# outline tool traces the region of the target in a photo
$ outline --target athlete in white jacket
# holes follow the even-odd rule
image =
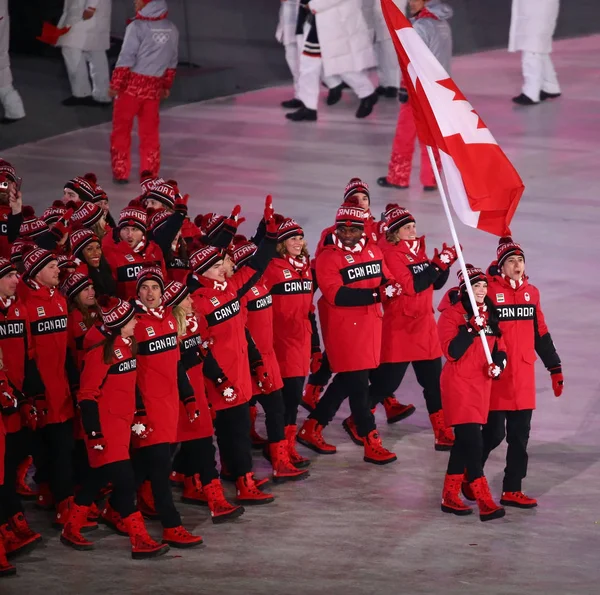
[[[63,101],[63,106],[109,104],[111,100],[108,93],[109,85],[109,68],[106,53],[110,46],[111,0],[65,0],[63,13],[57,28],[70,27],[69,31],[60,37],[56,45],[61,47],[72,91],[72,96]]]
[[[8,0],[0,0],[0,102],[4,109],[4,116],[0,123],[7,124],[12,123],[25,117],[25,112],[22,100],[19,94],[14,87],[9,57],[9,25]]]
[[[555,70],[550,56],[552,49],[552,39],[556,26],[559,10],[560,0],[512,0],[512,7],[509,43],[509,52],[522,51],[522,71],[524,81],[521,94],[513,98],[513,102],[522,105],[533,105],[547,99],[560,97],[561,91]]]

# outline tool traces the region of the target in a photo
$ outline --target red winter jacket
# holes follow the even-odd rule
[[[0,257],[6,258],[10,260],[11,252],[11,245],[8,239],[8,215],[12,213],[11,207],[4,205],[0,205]]]
[[[181,360],[193,389],[197,409],[200,413],[199,417],[191,424],[184,404],[180,400],[177,438],[177,442],[182,442],[209,437],[213,435],[213,427],[212,418],[206,395],[205,380],[203,369],[203,359],[199,353],[203,340],[200,333],[200,325],[196,316],[192,316],[187,319],[187,325],[185,334],[179,336],[179,345]]]
[[[249,331],[261,356],[268,375],[273,385],[273,391],[281,389],[283,385],[280,369],[274,349],[273,297],[261,279],[252,286],[241,300],[242,307],[246,316],[246,327]],[[252,390],[253,396],[262,394],[254,376],[252,376]]]
[[[135,413],[136,361],[132,354],[130,345],[118,335],[114,342],[112,362],[108,366],[104,361],[104,349],[101,344],[105,338],[99,327],[94,327],[85,335],[84,346],[86,350],[80,388],[77,397],[79,403],[86,400],[98,402],[100,429],[106,441],[107,445],[103,451],[95,450],[88,447],[87,451],[90,467],[95,468],[119,461],[128,460],[131,436],[131,427]],[[87,446],[87,435],[84,439]]]
[[[262,279],[265,285],[269,289],[273,299],[273,310],[274,348],[282,378],[304,377],[308,376],[312,349],[318,351],[320,343],[315,320],[313,300],[314,288],[310,266],[303,271],[298,270],[285,258],[278,257],[271,261]]]
[[[164,309],[162,319],[137,306],[136,311],[137,324],[134,335],[138,344],[137,365],[137,384],[147,416],[149,424],[154,430],[147,439],[141,440],[133,436],[133,447],[144,447],[164,443],[176,443],[179,414],[179,401],[178,370],[180,355],[177,334],[177,323],[169,308]]]
[[[167,277],[165,265],[161,249],[153,242],[147,242],[143,250],[136,252],[124,241],[115,242],[114,234],[107,234],[102,241],[102,247],[103,253],[112,271],[117,283],[117,296],[125,300],[136,297],[136,285],[138,272],[147,264],[152,264],[161,268],[165,279]]]
[[[438,323],[438,330],[442,351],[447,360],[443,367],[440,381],[442,404],[445,421],[448,426],[470,423],[486,424],[490,407],[490,398],[493,381],[487,374],[488,365],[481,340],[476,333],[468,333],[467,326],[469,316],[461,301],[451,302],[450,295],[454,290],[450,290],[442,300],[438,308],[441,313]],[[486,331],[488,345],[492,353],[505,352],[504,341],[493,334],[489,326]]]
[[[375,369],[380,363],[382,328],[382,310],[379,298],[379,287],[393,277],[384,262],[381,250],[368,240],[360,252],[353,252],[340,248],[334,243],[327,243],[317,260],[317,275],[322,295],[318,302],[319,313],[326,352],[333,372],[342,372]]]
[[[46,423],[50,424],[63,422],[73,418],[74,412],[66,371],[66,363],[68,336],[67,329],[67,305],[65,299],[57,290],[46,287],[42,287],[29,290],[25,304],[28,314],[35,362],[45,388],[46,405],[48,412]]]
[[[431,266],[426,254],[424,236],[413,242],[401,241],[397,244],[392,244],[383,238],[378,244],[384,255],[384,260],[393,278],[402,284],[403,290],[400,296],[383,304],[384,311],[381,359],[382,363],[408,362],[440,358],[442,354],[433,307],[433,291],[444,284],[448,277],[448,273],[441,274],[436,268]]]
[[[547,328],[541,307],[539,290],[525,279],[519,287],[513,288],[510,280],[499,275],[493,276],[489,275],[488,280],[488,295],[496,306],[500,316],[500,326],[506,346],[510,366],[492,386],[490,410],[515,410],[536,409],[535,370],[536,350],[547,367],[559,366],[560,362]]]
[[[78,370],[81,370],[85,353],[84,350],[84,340],[87,332],[90,330],[84,321],[83,315],[79,309],[75,308],[69,312],[67,325],[68,335],[68,346],[73,362]],[[97,320],[97,311],[91,311],[94,320]]]

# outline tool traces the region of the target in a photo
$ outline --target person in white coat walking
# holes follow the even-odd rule
[[[511,100],[520,105],[534,105],[545,100],[559,97],[561,93],[559,82],[550,56],[552,49],[552,39],[556,26],[560,5],[560,0],[512,0],[512,8],[508,52],[522,51],[522,65],[523,85],[521,94]]]
[[[69,27],[69,31],[60,37],[56,45],[61,48],[73,95],[62,102],[65,106],[86,105],[106,105],[112,103],[109,94],[109,67],[106,52],[110,46],[111,0],[65,0],[63,13],[57,28]]]
[[[286,61],[293,78],[294,88],[294,98],[282,102],[281,106],[287,109],[296,109],[302,107],[302,103],[298,97],[299,91],[298,86],[300,59],[300,55],[298,45],[298,38],[296,32],[299,4],[299,0],[281,0],[279,16],[279,20],[276,32],[276,39],[284,46]]]
[[[360,100],[356,118],[365,118],[371,113],[378,98],[374,87],[365,71],[377,65],[370,34],[362,12],[361,0],[300,0],[300,3],[296,33],[302,34],[302,50],[298,83],[298,98],[304,104],[297,111],[287,114],[287,118],[293,121],[316,121],[321,77],[333,77],[337,75],[353,90]]]
[[[14,87],[12,74],[10,66],[9,51],[9,23],[8,0],[0,0],[0,102],[4,109],[4,116],[0,122],[4,124],[9,124],[17,121],[25,117],[25,112],[22,100],[19,94]]]

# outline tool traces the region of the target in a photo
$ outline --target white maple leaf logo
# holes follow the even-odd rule
[[[450,258],[446,253],[442,253],[440,256],[440,261],[445,264],[449,264],[450,260]]]
[[[500,366],[495,365],[491,370],[493,377],[497,377],[500,375],[501,371],[499,367]]]
[[[233,388],[229,387],[225,389],[224,388],[223,395],[225,399],[225,400],[230,401],[234,399],[235,398],[235,394]]]
[[[385,293],[388,298],[390,298],[394,296],[396,291],[394,287],[392,286],[387,286],[385,289]]]
[[[135,434],[139,436],[143,434],[145,432],[146,428],[146,426],[142,423],[138,422],[134,424],[133,423],[132,430]]]
[[[480,316],[478,316],[475,318],[475,322],[477,326],[482,327],[485,325],[485,318]]]

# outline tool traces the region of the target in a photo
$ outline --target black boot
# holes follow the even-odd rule
[[[113,183],[119,185],[124,185],[129,183],[129,180],[127,179],[123,179],[114,177],[113,179]]]
[[[403,186],[390,183],[387,179],[387,177],[379,177],[377,180],[377,184],[382,187],[387,188],[407,189],[409,185]]]
[[[517,104],[520,105],[526,106],[535,105],[539,103],[534,101],[523,93],[520,94],[520,95],[512,98],[512,101]]]
[[[285,108],[286,109],[296,109],[304,107],[304,105],[302,101],[296,98],[295,98],[281,102],[281,107]]]
[[[305,107],[301,107],[301,108],[294,112],[286,114],[286,118],[292,121],[317,121],[317,111]]]
[[[398,88],[390,86],[384,88],[384,91],[382,95],[387,98],[395,99],[398,95]]]
[[[329,90],[326,102],[328,106],[332,106],[336,104],[341,100],[342,96],[342,92],[344,88],[343,83]]]
[[[364,118],[371,114],[374,106],[378,100],[378,96],[376,91],[369,96],[361,99],[359,106],[356,113],[356,118]]]
[[[433,192],[437,190],[437,186],[423,186],[423,190],[426,192]]]
[[[561,96],[561,93],[548,93],[542,90],[540,93],[540,100],[543,101],[550,99],[557,98]]]

